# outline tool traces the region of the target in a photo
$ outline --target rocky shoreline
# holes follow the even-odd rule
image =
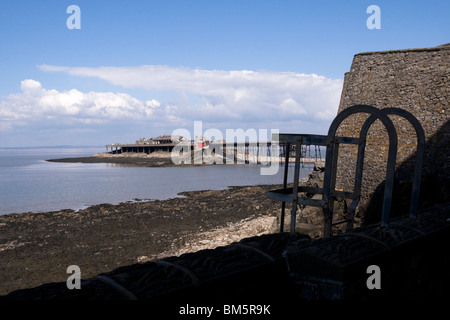
[[[50,159],[45,161],[53,162],[74,163],[107,163],[128,166],[153,167],[161,167],[184,166],[191,166],[184,164],[177,165],[173,163],[170,153],[166,152],[155,152],[149,155],[145,154],[121,155],[123,154],[114,155],[107,153],[99,153],[93,156],[89,157],[74,157],[70,158]]]
[[[239,241],[244,238],[278,232],[281,207],[281,203],[268,198],[266,192],[272,189],[278,189],[281,185],[235,186],[224,190],[210,190],[186,192],[179,193],[180,197],[164,200],[143,201],[138,199],[118,204],[100,204],[76,211],[67,209],[59,211],[39,213],[32,212],[16,214],[0,215],[0,296],[15,290],[39,286],[45,283],[66,281],[68,276],[66,272],[68,266],[75,265],[80,267],[82,275],[85,279],[120,267],[206,249],[211,249]],[[135,166],[173,166],[171,158],[166,156],[139,157],[117,156],[103,156],[99,154],[93,157],[58,159],[48,161],[93,163],[104,162]],[[316,210],[305,210],[297,219],[297,231],[308,234],[312,238],[321,237],[322,213]],[[314,185],[321,185],[324,172],[315,169],[303,183]],[[287,209],[284,229],[288,231],[289,214]]]
[[[84,279],[119,267],[205,249],[226,245],[244,238],[276,231],[277,214],[280,210],[280,203],[266,198],[266,191],[280,186],[266,185],[264,186],[232,187],[225,190],[199,191],[181,193],[182,197],[159,201],[126,202],[117,205],[107,204],[95,205],[79,211],[67,210],[53,212],[12,214],[0,216],[0,294],[4,295],[14,290],[37,286],[45,283],[64,281],[68,278],[66,270],[69,265],[79,265]]]

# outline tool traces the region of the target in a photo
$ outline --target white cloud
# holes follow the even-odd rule
[[[339,79],[331,79],[313,74],[305,74],[288,72],[254,71],[243,70],[239,71],[207,70],[165,66],[112,67],[82,68],[42,65],[40,69],[47,72],[62,72],[75,76],[95,77],[122,88],[119,92],[80,91],[75,88],[60,90],[45,87],[38,81],[31,79],[23,80],[20,85],[21,92],[5,96],[0,103],[0,131],[11,131],[17,126],[31,125],[49,128],[53,127],[63,127],[74,132],[87,132],[91,129],[101,130],[97,125],[102,125],[105,132],[116,131],[107,124],[121,124],[124,130],[132,130],[139,123],[146,127],[151,120],[150,130],[158,131],[153,134],[169,133],[176,128],[192,126],[194,120],[203,120],[205,127],[230,128],[277,128],[285,132],[324,133],[337,112],[343,81]],[[150,96],[156,90],[176,92],[178,97],[159,101]],[[143,101],[126,93],[127,88],[137,88],[149,91],[149,97]],[[115,132],[122,137],[125,132]]]
[[[66,91],[58,91],[54,89],[47,89],[43,88],[40,82],[32,79],[26,79],[21,82],[21,93],[13,94],[8,95],[0,104],[0,120],[1,126],[4,130],[9,129],[15,124],[24,124],[31,121],[54,120],[67,120],[89,124],[96,124],[118,119],[151,119],[153,114],[153,110],[161,104],[155,100],[141,101],[125,93],[101,92],[93,92],[84,93],[74,89]]]
[[[42,87],[40,83],[40,82],[30,79],[28,79],[21,82],[21,89],[24,93],[29,92],[27,93],[31,93],[34,91],[40,91],[40,90]]]
[[[270,119],[291,119],[292,117],[306,119],[310,121],[321,120],[331,120],[336,115],[343,83],[342,79],[331,79],[313,74],[305,74],[288,72],[254,71],[243,70],[239,71],[207,70],[155,65],[149,65],[130,67],[102,67],[92,68],[42,65],[38,67],[44,71],[63,72],[73,75],[100,78],[112,84],[126,88],[140,88],[150,90],[162,90],[179,91],[183,96],[187,93],[196,95],[202,102],[184,104],[177,109],[175,114],[170,112],[175,108],[166,108],[166,112],[172,117],[191,119],[201,119],[210,121],[233,120],[259,121]]]

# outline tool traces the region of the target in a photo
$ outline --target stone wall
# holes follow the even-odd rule
[[[354,56],[350,72],[346,73],[339,108],[339,112],[353,105],[364,104],[380,108],[396,107],[405,109],[414,115],[420,122],[425,132],[426,140],[422,179],[425,183],[431,179],[448,182],[450,169],[450,136],[449,121],[450,117],[448,99],[450,91],[449,81],[450,75],[450,44],[431,48],[359,53]],[[376,121],[369,130],[364,165],[362,195],[360,210],[364,213],[385,178],[388,148],[388,135],[381,121]],[[396,176],[400,181],[412,179],[414,156],[417,144],[415,132],[409,122],[397,116],[389,116],[396,126],[398,137],[398,147]],[[336,187],[348,191],[352,190],[356,160],[356,147],[343,144],[339,150],[338,175]],[[341,124],[338,134],[346,136],[357,136],[367,114],[358,114],[350,117]]]

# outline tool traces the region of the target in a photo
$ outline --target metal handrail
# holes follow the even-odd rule
[[[280,232],[283,232],[285,201],[292,201],[291,220],[291,232],[295,232],[295,224],[297,204],[322,207],[324,215],[324,238],[331,235],[333,208],[336,197],[341,197],[353,200],[348,209],[347,230],[352,229],[354,214],[360,198],[365,149],[368,130],[377,119],[381,121],[386,128],[389,138],[389,145],[382,213],[381,227],[389,227],[394,177],[398,143],[397,133],[394,124],[388,116],[392,114],[403,117],[410,122],[416,131],[417,143],[416,158],[410,208],[410,218],[417,218],[417,213],[420,189],[421,172],[425,140],[424,131],[418,120],[408,111],[398,108],[390,108],[380,109],[367,105],[356,105],[343,110],[338,114],[331,124],[327,136],[313,135],[279,134],[280,138],[285,139],[288,147],[292,144],[296,143],[296,155],[294,183],[293,188],[287,188],[287,164],[290,153],[286,153],[283,189],[268,192],[269,197],[282,201],[282,211]],[[298,187],[298,179],[300,167],[300,151],[302,143],[326,145],[325,171],[323,187],[315,193],[322,194],[322,200],[315,200],[299,197],[297,193],[306,191],[305,187]],[[344,192],[335,190],[339,144],[354,144],[358,146],[354,187],[353,192]],[[341,123],[350,116],[358,113],[366,113],[370,115],[361,127],[358,138],[351,137],[335,136]]]

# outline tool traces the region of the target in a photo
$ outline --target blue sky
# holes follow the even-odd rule
[[[450,1],[356,1],[286,1],[241,0],[177,1],[114,1],[50,0],[44,1],[4,0],[0,6],[0,147],[52,145],[101,145],[118,142],[133,142],[139,138],[168,134],[179,127],[193,131],[193,121],[202,120],[204,128],[231,129],[278,129],[282,132],[299,133],[325,133],[337,111],[344,75],[350,68],[353,57],[358,52],[430,47],[450,42]],[[365,23],[370,16],[365,9],[373,3],[381,8],[381,29],[369,30]],[[66,22],[70,15],[65,10],[72,4],[80,6],[81,29],[68,30]]]

